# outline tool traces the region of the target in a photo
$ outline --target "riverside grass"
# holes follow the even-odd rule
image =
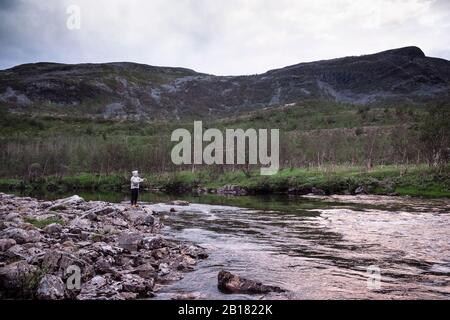
[[[343,166],[304,168],[290,168],[280,170],[277,174],[270,176],[260,176],[256,170],[250,172],[236,171],[215,172],[207,169],[200,169],[196,171],[181,171],[158,174],[145,174],[148,182],[143,185],[144,188],[164,190],[170,192],[191,192],[199,188],[210,189],[215,189],[228,185],[232,185],[244,188],[250,193],[265,194],[288,193],[289,189],[307,190],[313,188],[322,190],[327,194],[336,194],[353,193],[359,187],[363,187],[369,194],[391,194],[433,198],[450,197],[450,166],[437,169],[423,165],[397,166],[375,166],[370,172],[359,167]],[[32,182],[18,179],[0,179],[0,189],[5,190],[11,189],[60,191],[77,190],[118,191],[128,189],[128,173],[116,173],[105,175],[83,173],[78,175],[62,177],[48,176]]]

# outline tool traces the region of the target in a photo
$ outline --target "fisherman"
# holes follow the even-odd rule
[[[137,203],[139,192],[139,184],[146,180],[140,178],[137,170],[133,171],[132,172],[132,176],[130,180],[131,182],[131,206],[133,207],[137,207]]]

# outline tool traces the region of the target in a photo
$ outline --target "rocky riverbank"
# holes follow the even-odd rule
[[[159,217],[162,212],[155,212],[151,205],[132,208],[126,204],[114,204],[97,201],[87,201],[77,196],[55,201],[41,201],[27,197],[17,197],[0,192],[0,298],[45,299],[136,299],[154,297],[163,284],[182,279],[183,273],[194,269],[198,260],[208,257],[206,252],[201,248],[192,244],[170,241],[158,234],[162,227]],[[175,214],[169,211],[165,214]]]

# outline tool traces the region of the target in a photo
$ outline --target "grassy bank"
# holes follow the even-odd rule
[[[429,197],[450,197],[450,166],[439,170],[425,166],[378,166],[368,172],[360,168],[339,166],[341,167],[307,169],[303,168],[284,169],[272,176],[260,176],[257,170],[249,174],[242,171],[228,171],[220,173],[207,170],[193,172],[189,171],[183,171],[160,174],[144,174],[148,181],[142,187],[170,192],[186,193],[199,190],[210,192],[215,192],[224,186],[235,186],[239,189],[243,189],[252,194],[264,194],[287,193],[306,194],[311,192],[329,194],[354,194],[360,192],[372,194],[384,194]],[[16,189],[43,189],[49,191],[94,190],[100,191],[115,190],[127,190],[129,178],[127,174],[98,175],[85,173],[74,176],[58,177],[50,176],[31,182],[18,179],[0,179],[0,186],[1,190]]]

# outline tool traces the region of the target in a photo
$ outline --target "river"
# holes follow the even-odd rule
[[[286,299],[450,299],[450,199],[424,199],[401,197],[368,196],[297,197],[279,196],[264,196],[227,197],[211,195],[201,196],[175,196],[143,193],[140,199],[147,203],[163,203],[169,200],[179,199],[190,200],[191,206],[177,208],[179,213],[161,217],[165,225],[162,233],[177,240],[188,240],[208,249],[209,258],[199,263],[194,271],[186,274],[182,280],[162,288],[157,295],[158,299],[189,297],[200,299],[259,299],[263,298]],[[266,296],[234,295],[223,294],[217,290],[217,274],[222,268],[241,276],[286,289],[287,293]],[[120,202],[126,197],[122,194],[105,194],[81,193],[87,199]],[[43,198],[61,197],[64,195],[44,195]],[[162,204],[155,207],[168,208]]]

